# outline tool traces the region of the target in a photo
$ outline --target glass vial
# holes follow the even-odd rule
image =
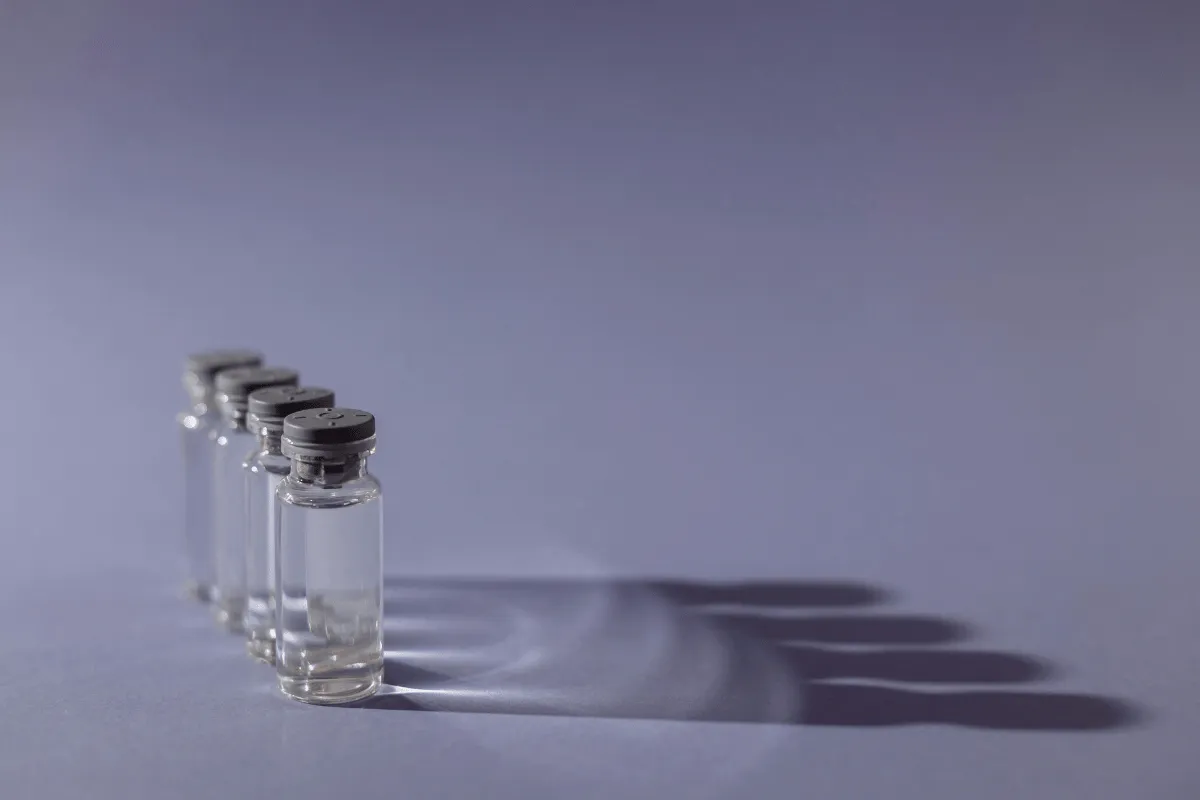
[[[382,488],[367,469],[367,458],[375,452],[375,418],[367,412],[345,407],[297,411],[285,418],[281,451],[292,460],[289,474],[276,491],[276,572],[278,585],[276,667],[281,691],[289,697],[309,703],[328,704],[350,702],[374,694],[381,684],[383,669],[382,622]]]
[[[277,487],[290,471],[290,460],[280,451],[284,418],[289,414],[308,409],[327,408],[336,404],[334,392],[323,388],[276,386],[257,390],[249,394],[247,427],[258,439],[257,449],[243,465],[246,497],[246,577],[247,599],[243,624],[247,637],[247,650],[252,657],[270,664],[275,664],[275,495]]]
[[[216,594],[215,615],[219,624],[234,633],[242,633],[246,601],[246,503],[243,464],[255,450],[255,439],[247,427],[248,394],[255,390],[272,386],[296,386],[299,376],[294,370],[279,368],[239,368],[218,372],[215,385],[221,419],[209,434],[213,447],[212,488],[216,561]]]
[[[215,581],[215,548],[211,517],[211,491],[212,451],[207,436],[220,417],[216,408],[214,380],[217,373],[224,369],[261,365],[262,355],[254,351],[241,349],[213,351],[191,355],[186,360],[183,383],[189,397],[189,408],[178,415],[183,463],[183,539],[186,575],[185,590],[188,596],[205,603],[212,601]]]

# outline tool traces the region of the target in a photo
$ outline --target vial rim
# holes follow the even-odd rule
[[[375,453],[377,442],[376,435],[348,442],[329,444],[316,444],[305,442],[298,442],[284,435],[281,439],[281,452],[290,458],[295,457],[335,458],[344,456],[361,455],[369,456]]]

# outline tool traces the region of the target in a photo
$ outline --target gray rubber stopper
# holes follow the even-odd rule
[[[317,408],[298,411],[287,416],[284,421],[283,436],[298,444],[311,446],[340,445],[367,439],[375,435],[376,423],[373,415],[360,409],[342,408]]]
[[[299,375],[295,370],[285,368],[243,367],[224,370],[218,373],[215,382],[217,392],[224,395],[232,402],[244,402],[248,394],[258,389],[275,386],[294,386],[298,385]]]
[[[246,349],[228,349],[211,351],[193,354],[187,357],[185,367],[186,372],[192,373],[205,382],[211,382],[216,374],[222,370],[240,367],[260,367],[263,361],[263,355],[257,351]]]
[[[282,418],[296,412],[308,409],[332,407],[336,402],[334,392],[325,388],[315,387],[274,386],[255,390],[248,395],[248,412],[259,417]]]

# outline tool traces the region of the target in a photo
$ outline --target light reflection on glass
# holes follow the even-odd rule
[[[429,710],[655,718],[786,722],[796,719],[801,699],[799,680],[774,651],[760,643],[739,639],[643,585],[628,582],[502,581],[411,581],[391,583],[386,594],[385,643],[388,689]]]

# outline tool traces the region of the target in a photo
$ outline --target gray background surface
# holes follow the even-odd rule
[[[0,476],[6,495],[0,564],[0,793],[6,798],[244,797],[591,798],[1194,798],[1200,795],[1196,499],[1200,251],[1200,17],[1191,3],[602,3],[2,2],[0,6],[0,364],[7,406]],[[256,346],[381,418],[378,471],[387,489],[390,678],[433,687],[361,709],[312,709],[277,697],[269,674],[174,594],[178,579],[177,375],[184,352],[220,345]],[[888,661],[891,681],[819,680],[780,667],[783,654],[812,638],[847,657],[904,644],[916,675]],[[962,686],[938,662],[959,649],[1037,658],[1054,670],[1021,685]],[[781,583],[695,613],[638,577]],[[779,597],[819,580],[848,581],[891,593],[877,608],[815,610]],[[1085,708],[1136,707],[1137,720],[1090,732],[1051,712],[1078,694]],[[869,688],[953,694],[894,706],[840,703],[813,717],[812,697],[872,697]],[[844,637],[812,618],[872,614]],[[1021,719],[1058,731],[1003,730],[1009,705]],[[504,583],[441,584],[438,576],[490,576]]]

